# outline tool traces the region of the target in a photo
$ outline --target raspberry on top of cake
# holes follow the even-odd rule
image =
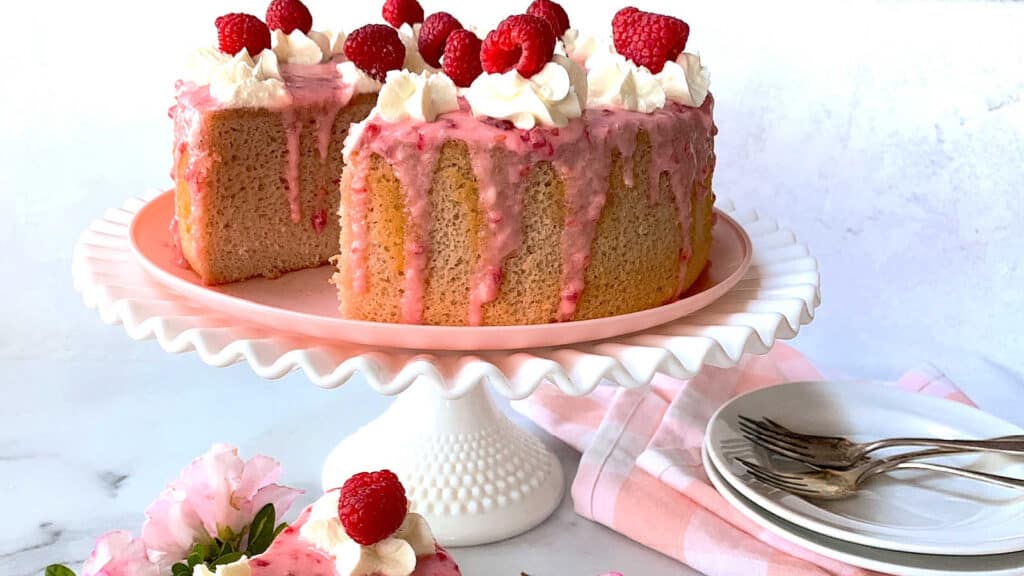
[[[510,16],[482,38],[445,12],[427,16],[420,31],[421,52],[431,60],[440,51],[441,71],[389,71],[370,116],[351,129],[344,148],[346,165],[341,187],[341,253],[335,278],[344,317],[376,321],[454,325],[512,325],[597,318],[655,307],[679,298],[706,266],[713,222],[714,125],[707,73],[698,56],[684,52],[690,27],[678,18],[625,8],[614,16],[609,39],[584,35],[572,28],[568,13],[553,0],[535,0],[524,13]]]
[[[410,512],[405,490],[395,474],[387,470],[355,474],[340,488],[329,491],[302,513],[293,525],[285,529],[263,554],[221,566],[214,572],[201,565],[196,567],[193,576],[458,576],[461,572],[456,562],[435,540],[427,521],[418,514]]]

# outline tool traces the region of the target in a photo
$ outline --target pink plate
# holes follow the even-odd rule
[[[395,324],[350,320],[339,317],[337,293],[328,280],[335,270],[330,266],[293,272],[273,280],[260,278],[221,286],[205,286],[192,270],[178,266],[168,230],[173,213],[173,192],[167,192],[154,198],[138,211],[131,224],[129,233],[132,250],[145,270],[157,280],[179,294],[218,311],[282,331],[328,340],[376,346],[430,350],[502,350],[556,346],[608,338],[643,330],[675,320],[707,306],[726,293],[742,279],[752,260],[752,246],[748,235],[735,220],[718,209],[709,264],[695,286],[681,300],[653,309],[601,319],[538,325],[491,327],[460,327]]]

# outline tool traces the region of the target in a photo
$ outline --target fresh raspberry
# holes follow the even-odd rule
[[[403,522],[408,510],[408,503],[404,488],[395,474],[388,470],[375,472],[365,472],[357,474],[348,479],[341,489],[338,512],[339,518],[347,533],[356,542],[365,546],[372,545],[387,538],[396,532]]]
[[[384,82],[388,71],[400,69],[404,63],[405,55],[405,48],[395,29],[382,24],[370,24],[362,27],[352,32],[346,39],[344,45],[344,55],[360,69],[378,81]]]
[[[412,24],[424,22],[424,10],[417,0],[385,0],[382,10],[383,19],[396,28],[400,28],[402,24],[414,25]]]
[[[660,72],[667,61],[675,60],[685,48],[689,33],[689,25],[678,18],[640,11],[632,6],[619,11],[613,18],[613,38],[616,51],[639,66],[644,66],[654,73]]]
[[[540,17],[547,21],[551,27],[557,39],[563,36],[570,26],[569,18],[564,8],[557,3],[551,0],[534,0],[528,8],[526,13],[532,15]]]
[[[266,24],[255,16],[243,13],[231,13],[219,17],[214,21],[218,32],[218,42],[220,51],[233,56],[246,49],[250,55],[254,56],[271,47],[270,31]]]
[[[552,58],[555,45],[555,36],[546,20],[536,16],[523,14],[511,16],[500,23],[497,28],[489,33],[483,42],[481,53],[482,69],[489,73],[504,73],[514,68],[524,77],[529,78],[541,70]]]
[[[452,32],[463,28],[460,22],[447,12],[438,12],[429,16],[425,19],[419,32],[418,47],[420,53],[426,63],[436,68],[441,67],[440,58],[445,48],[447,39]]]
[[[299,28],[306,35],[311,31],[313,22],[312,15],[306,6],[299,0],[273,0],[267,9],[266,18],[266,23],[271,30],[280,30],[287,35]]]
[[[449,36],[444,49],[443,70],[457,86],[468,87],[483,71],[480,57],[482,42],[473,32],[463,29],[452,32]]]

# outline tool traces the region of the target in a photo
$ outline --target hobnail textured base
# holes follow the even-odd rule
[[[402,393],[382,415],[340,443],[329,455],[323,471],[324,490],[338,487],[355,472],[387,468],[397,473],[406,486],[412,509],[427,518],[439,542],[445,546],[467,546],[503,540],[531,529],[548,517],[559,504],[564,490],[562,469],[555,456],[538,440],[515,426],[494,404],[486,387],[478,386],[459,399],[445,399],[431,386],[419,383]]]

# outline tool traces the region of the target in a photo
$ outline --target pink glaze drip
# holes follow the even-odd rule
[[[404,196],[407,218],[403,251],[405,266],[403,272],[403,290],[401,300],[401,319],[402,323],[417,324],[422,323],[428,249],[429,192],[436,162],[440,153],[440,146],[421,147],[420,126],[401,124],[395,127],[394,138],[367,138],[365,153],[375,153],[387,159],[393,166]],[[359,182],[358,188],[365,195],[365,168],[368,164],[369,155],[356,172]],[[360,229],[358,236],[353,229],[354,244],[357,237],[361,245],[365,245],[366,230]],[[400,144],[407,141],[416,142],[417,146],[405,146]],[[353,179],[353,192],[357,189],[356,180]],[[359,255],[365,262],[365,251]],[[365,214],[365,208],[361,208],[360,214]]]
[[[353,86],[343,83],[334,63],[311,65],[284,64],[281,68],[281,73],[288,91],[292,98],[292,105],[282,110],[282,118],[286,135],[287,157],[284,180],[286,184],[291,220],[298,223],[301,218],[300,185],[300,139],[302,124],[296,112],[297,107],[315,109],[314,118],[317,135],[317,147],[321,163],[326,163],[333,126],[338,113],[353,97]],[[318,190],[318,205],[323,206],[326,191]],[[312,222],[316,229],[316,219]]]
[[[300,142],[301,124],[294,109],[286,107],[281,114],[286,137],[287,154],[284,180],[286,184],[286,192],[289,205],[291,221],[298,222],[301,218],[299,171],[300,157]]]
[[[468,319],[469,325],[480,325],[483,320],[483,306],[497,299],[500,293],[504,260],[521,245],[522,239],[523,192],[522,181],[526,179],[532,162],[529,157],[504,153],[506,138],[492,140],[493,146],[489,149],[475,151],[472,155],[472,163],[478,183],[479,207],[483,216],[484,227],[480,230],[480,256],[471,280]]]
[[[180,173],[189,187],[191,209],[188,224],[194,230],[203,212],[204,206],[204,186],[213,161],[204,143],[206,126],[203,120],[203,110],[215,105],[216,101],[211,97],[208,86],[197,86],[193,84],[179,81],[176,85],[176,103],[168,112],[174,123],[174,133],[173,164],[171,172],[172,178],[176,181]],[[192,234],[193,253],[201,253],[201,234]],[[182,171],[182,156],[187,156],[187,163]],[[180,249],[180,234],[175,241]]]
[[[567,127],[517,130],[509,122],[474,118],[465,105],[431,123],[408,121],[368,125],[355,146],[379,153],[393,166],[407,196],[417,202],[410,212],[410,231],[427,231],[429,214],[418,208],[418,201],[429,195],[430,178],[423,174],[422,166],[433,166],[437,152],[448,140],[462,140],[468,145],[478,185],[484,226],[481,231],[479,260],[472,281],[467,322],[478,326],[483,320],[483,306],[499,297],[504,261],[522,245],[523,183],[535,161],[552,161],[565,183],[566,219],[561,241],[562,273],[558,321],[572,320],[582,293],[596,227],[606,200],[611,154],[617,150],[622,158],[624,184],[632,187],[637,132],[644,129],[651,141],[653,161],[648,184],[652,203],[658,198],[660,174],[668,173],[680,218],[680,231],[687,236],[680,254],[680,281],[692,249],[689,240],[689,193],[697,178],[698,184],[713,166],[713,100],[710,96],[699,110],[673,104],[649,114],[617,110],[587,110],[583,119],[573,119]],[[370,159],[368,155],[360,157],[353,181],[351,225],[353,244],[350,257],[354,289],[365,289],[366,202],[365,173]],[[403,307],[403,322],[422,319],[423,267],[427,255],[417,252],[415,259],[408,259],[410,249],[407,242],[407,268]]]
[[[333,559],[325,553],[314,547],[299,537],[298,528],[293,526],[286,529],[278,536],[266,552],[253,558],[249,562],[252,576],[337,576],[337,571]]]
[[[350,239],[348,249],[350,266],[351,288],[356,293],[365,293],[367,289],[367,274],[366,267],[369,238],[368,222],[369,202],[366,180],[370,164],[368,159],[354,167],[351,183],[350,200],[348,225],[350,233]]]

